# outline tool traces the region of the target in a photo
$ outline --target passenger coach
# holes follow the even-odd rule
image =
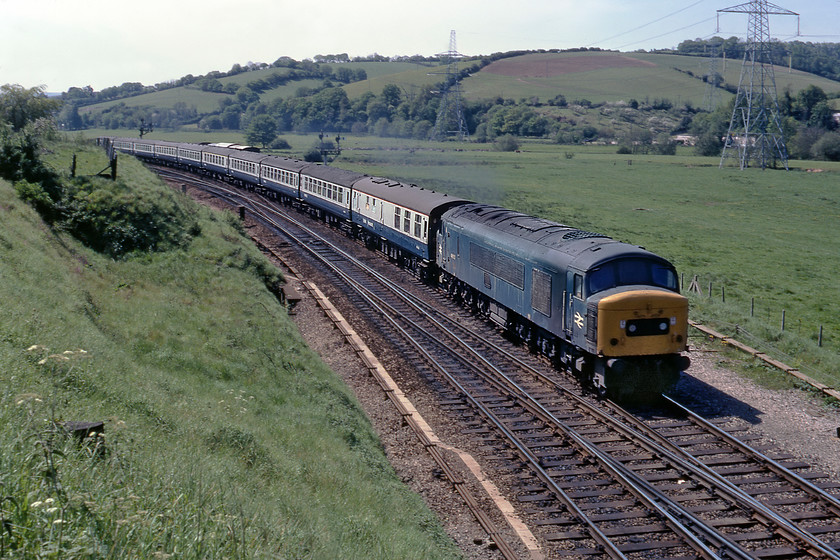
[[[365,176],[354,183],[352,210],[354,226],[366,239],[368,246],[376,246],[377,242],[384,243],[387,247],[375,247],[389,252],[391,257],[401,261],[408,267],[422,276],[435,255],[436,238],[441,216],[448,208],[468,202],[462,199],[386,178]]]

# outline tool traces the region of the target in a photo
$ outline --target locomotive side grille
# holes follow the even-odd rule
[[[597,338],[598,334],[597,330],[598,324],[598,314],[599,308],[597,302],[589,302],[587,306],[586,340],[593,344],[597,344]]]
[[[531,304],[533,309],[546,316],[551,318],[551,275],[536,269],[532,269],[532,276]]]
[[[470,263],[475,266],[505,281],[524,291],[524,279],[525,275],[523,263],[517,261],[511,258],[480,246],[472,242],[470,244]]]

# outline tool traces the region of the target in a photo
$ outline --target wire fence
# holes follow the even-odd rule
[[[743,325],[715,318],[716,327],[727,331],[732,334],[731,338],[750,346],[762,354],[773,357],[780,362],[793,363],[799,364],[795,369],[813,378],[829,381],[840,386],[840,376],[818,369],[802,362],[801,356],[797,357],[769,342],[766,336],[759,336],[752,332]],[[683,291],[710,300],[719,296],[720,303],[726,303],[726,291],[725,286],[715,287],[712,282],[700,284],[699,278],[696,274],[686,288],[684,276],[682,280]],[[772,322],[778,320],[777,326],[781,333],[790,330],[791,325],[786,309],[778,311],[769,311],[768,316]],[[806,332],[805,336],[811,338],[815,337],[818,347],[823,347],[826,339],[826,330],[824,325],[805,325]],[[749,318],[756,318],[756,300],[754,297],[750,299]],[[803,335],[803,325],[799,320],[795,327],[798,335]],[[809,335],[806,331],[813,331]]]

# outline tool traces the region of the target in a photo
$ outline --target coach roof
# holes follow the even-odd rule
[[[302,176],[308,176],[335,184],[350,187],[359,179],[365,176],[364,174],[345,170],[335,167],[323,165],[311,165],[302,172]]]
[[[368,194],[414,211],[429,215],[436,209],[440,211],[453,205],[466,203],[466,200],[419,187],[417,185],[407,184],[387,178],[366,176],[355,184],[354,189],[358,192]]]

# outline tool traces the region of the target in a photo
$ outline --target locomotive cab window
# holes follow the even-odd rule
[[[590,271],[587,278],[588,289],[587,293],[591,295],[602,291],[621,286],[640,285],[653,285],[677,292],[678,286],[676,273],[673,269],[661,263],[644,259],[626,259],[609,262]]]
[[[574,274],[574,295],[579,299],[583,299],[583,277],[578,274]]]

